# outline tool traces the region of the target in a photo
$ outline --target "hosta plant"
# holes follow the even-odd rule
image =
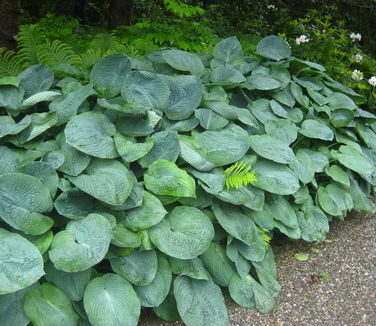
[[[343,219],[352,208],[362,212],[372,212],[375,205],[368,199],[376,184],[376,117],[358,107],[363,98],[329,77],[322,66],[293,57],[288,44],[277,36],[270,36],[261,40],[253,57],[245,57],[237,38],[225,39],[215,46],[213,53],[196,55],[173,49],[163,49],[151,54],[144,62],[117,53],[105,57],[79,80],[69,75],[69,66],[64,67],[66,77],[58,80],[46,65],[33,65],[19,75],[0,78],[0,318],[2,326],[84,326],[137,326],[142,307],[152,308],[159,317],[170,321],[181,318],[187,326],[220,326],[230,325],[222,293],[225,287],[233,300],[240,305],[266,313],[272,310],[279,290],[270,239],[276,233],[309,241],[323,241],[329,229],[329,222],[334,218]]]

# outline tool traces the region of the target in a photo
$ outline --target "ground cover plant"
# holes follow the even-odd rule
[[[170,321],[181,318],[187,326],[230,325],[222,293],[228,293],[238,305],[266,313],[272,310],[279,290],[270,239],[277,233],[308,241],[322,241],[329,230],[329,222],[334,218],[343,219],[352,208],[362,212],[373,212],[375,207],[368,197],[376,190],[376,116],[357,107],[365,99],[328,76],[321,65],[293,57],[288,43],[276,35],[260,40],[252,57],[245,57],[239,42],[234,36],[219,42],[211,53],[198,55],[168,48],[152,53],[144,62],[118,53],[105,56],[90,70],[80,70],[67,64],[60,68],[61,78],[45,65],[31,65],[22,74],[0,78],[0,319],[5,326],[43,325],[47,326],[95,325],[137,325],[142,306],[152,308],[159,317]]]

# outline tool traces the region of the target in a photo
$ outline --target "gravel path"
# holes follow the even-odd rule
[[[278,276],[282,289],[277,299],[277,306],[272,313],[264,315],[254,311],[242,308],[227,300],[231,322],[231,326],[356,326],[376,326],[376,216],[368,215],[352,214],[344,222],[334,221],[331,225],[331,230],[326,241],[317,245],[298,241],[294,242],[287,240],[273,245],[273,250],[276,256]],[[159,326],[176,325],[183,326],[182,322],[168,323],[157,318],[150,312],[145,312],[139,326]],[[309,261],[299,261],[294,258],[295,253],[309,253]],[[325,273],[331,278],[324,280],[321,275]],[[310,250],[316,248],[320,251],[315,253]]]

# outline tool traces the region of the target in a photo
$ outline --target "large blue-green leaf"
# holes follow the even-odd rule
[[[253,309],[256,309],[263,313],[270,312],[274,308],[275,302],[274,298],[270,294],[270,293],[249,274],[242,278],[238,274],[234,274],[232,278],[229,286],[229,290],[231,298],[242,307]]]
[[[31,285],[44,275],[43,266],[43,259],[41,254],[37,248],[30,242],[18,234],[16,234],[0,228],[0,294],[5,294],[15,292]]]
[[[90,268],[83,271],[77,272],[66,272],[59,270],[58,271],[50,261],[45,266],[46,274],[45,276],[47,281],[55,285],[65,292],[69,299],[73,301],[78,301],[82,300],[84,293],[86,287],[90,280],[92,276],[92,269]]]
[[[279,61],[279,60],[287,58],[291,55],[291,49],[289,45],[286,41],[279,37],[274,35],[272,36],[268,36],[264,38],[257,44],[256,53],[266,58],[275,60]]]
[[[116,53],[105,57],[95,64],[90,74],[90,78],[96,87],[105,97],[110,98],[115,96],[119,94],[123,85],[126,76],[130,73],[131,69],[131,63],[129,59],[124,55],[120,53]]]
[[[25,99],[39,92],[48,90],[52,84],[54,79],[54,75],[52,71],[45,65],[38,64],[31,66],[25,70],[17,77],[21,79],[19,87],[25,90]]]
[[[200,105],[203,88],[201,80],[193,76],[179,76],[177,77],[171,77],[166,80],[170,88],[169,103],[168,107],[164,109],[164,111],[169,119],[174,120],[181,120],[189,118],[197,107]]]
[[[153,192],[158,195],[164,195],[180,197],[195,197],[195,182],[193,178],[184,170],[180,169],[173,163],[166,160],[158,160],[151,164],[148,169],[144,176],[145,187],[149,190]]]
[[[174,208],[171,213],[149,231],[151,241],[162,252],[172,257],[183,259],[191,259],[198,256],[207,250],[214,236],[214,229],[212,224],[208,217],[201,211],[193,207],[179,206]]]
[[[132,189],[133,183],[132,177],[128,169],[121,163],[115,160],[110,161],[103,159],[93,159],[85,171],[85,172],[76,177],[70,177],[69,179],[76,187],[101,201],[111,205],[120,205],[124,203],[130,194]]]
[[[188,326],[205,326],[209,325],[222,326],[229,326],[229,320],[223,296],[219,287],[214,282],[207,280],[202,280],[192,279],[186,276],[178,276],[174,282],[174,292],[179,313],[184,323]]]
[[[334,216],[341,216],[349,211],[353,208],[353,203],[351,195],[347,191],[336,184],[332,183],[324,187],[319,187],[317,191],[317,195],[318,201],[322,209],[327,213]]]
[[[47,187],[35,177],[29,175],[18,173],[5,174],[0,176],[0,217],[11,226],[28,234],[41,234],[47,231],[53,224],[53,220],[47,216],[41,214],[50,212],[53,208],[52,203],[51,196]]]
[[[214,58],[219,59],[229,63],[233,62],[237,60],[240,60],[244,58],[242,47],[239,41],[236,37],[231,37],[223,40],[217,43],[214,48],[213,52]]]
[[[85,112],[75,117],[69,121],[65,128],[65,134],[66,142],[78,150],[89,155],[101,158],[114,158],[120,156],[116,150],[113,138],[116,132],[116,128],[106,116],[97,112]]]
[[[158,265],[157,255],[155,250],[148,250],[142,251],[135,249],[128,255],[114,258],[110,260],[112,269],[118,274],[122,276],[130,282],[136,285],[140,286],[144,286],[149,284],[155,279]]]
[[[147,285],[143,286],[136,286],[135,289],[138,296],[143,307],[158,307],[164,301],[168,294],[170,290],[172,279],[172,273],[168,261],[164,255],[160,254],[158,256],[158,266],[157,271],[155,277],[152,282]]]
[[[257,181],[253,183],[254,186],[269,192],[282,195],[287,195],[295,193],[299,188],[299,181],[298,179],[291,169],[286,166],[285,165],[266,160],[258,160],[254,168],[256,172],[257,176]]]
[[[121,92],[123,98],[127,101],[133,103],[137,103],[156,108],[161,109],[167,108],[170,94],[170,90],[164,78],[160,75],[148,72],[132,71],[134,72],[129,73],[125,80],[124,85]]]
[[[65,293],[57,287],[48,283],[43,283],[39,288],[29,290],[25,296],[24,310],[26,315],[34,325],[43,326],[76,326],[78,321],[79,317],[74,310],[69,299]]]
[[[108,326],[112,325],[123,326],[135,326],[137,325],[140,313],[140,302],[135,292],[130,283],[120,276],[115,274],[108,273],[100,277],[93,279],[88,285],[85,291],[84,298],[84,306],[90,322],[94,326]]]
[[[202,76],[205,72],[205,68],[202,62],[198,56],[194,54],[187,52],[179,50],[170,49],[168,50],[162,51],[162,56],[166,62],[168,64],[175,69],[181,71],[189,72],[193,75]]]
[[[286,142],[282,140],[277,139],[268,135],[255,135],[249,137],[250,146],[255,152],[261,156],[276,162],[279,163],[288,164],[294,162],[296,158],[292,150]]]
[[[53,263],[56,269],[68,272],[76,272],[85,270],[98,263],[103,259],[107,252],[111,241],[112,233],[111,235],[112,227],[110,223],[104,216],[97,214],[89,214],[86,218],[76,221],[69,222],[64,230],[57,233],[54,237],[49,254],[50,259]]]

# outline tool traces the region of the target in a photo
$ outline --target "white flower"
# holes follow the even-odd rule
[[[360,54],[356,54],[354,57],[356,62],[359,63],[363,60],[363,56]]]
[[[306,35],[302,35],[298,38],[296,38],[296,41],[295,39],[297,45],[300,45],[301,43],[305,43],[309,42],[310,39],[309,38],[308,39]]]
[[[361,81],[363,78],[363,73],[358,70],[355,70],[353,71],[351,76],[353,80],[357,81]]]
[[[353,41],[357,40],[360,41],[361,41],[361,35],[360,33],[354,34],[356,33],[352,33],[351,32],[350,37],[352,40]]]
[[[274,4],[268,4],[267,7],[267,9],[272,10],[276,10],[276,8]]]
[[[376,76],[372,76],[368,81],[368,82],[371,86],[376,87]]]

